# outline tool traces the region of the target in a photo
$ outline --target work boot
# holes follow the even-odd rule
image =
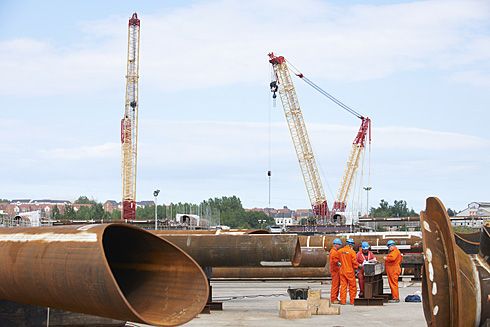
[[[398,303],[401,301],[398,299],[391,299],[393,300],[389,300],[388,303]]]
[[[338,304],[341,302],[338,300],[334,300],[330,303],[334,304]]]

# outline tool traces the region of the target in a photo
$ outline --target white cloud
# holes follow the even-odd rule
[[[90,160],[102,158],[114,158],[120,155],[121,148],[119,143],[109,143],[111,142],[98,145],[76,147],[60,148],[48,149],[40,151],[44,159],[65,160]]]
[[[142,17],[141,69],[142,81],[163,90],[201,88],[247,82],[254,83],[263,81],[269,73],[266,52],[273,50],[285,55],[308,73],[320,77],[337,80],[367,80],[387,76],[397,72],[425,68],[451,69],[460,65],[489,59],[488,33],[472,31],[490,19],[490,4],[486,1],[428,1],[383,5],[334,5],[316,0],[298,1],[257,1],[205,1]],[[59,47],[42,40],[18,39],[1,41],[0,68],[4,77],[0,83],[0,94],[21,94],[36,95],[91,92],[119,88],[123,85],[126,53],[126,17],[110,17],[106,20],[79,23],[86,36],[81,41],[66,47]]]

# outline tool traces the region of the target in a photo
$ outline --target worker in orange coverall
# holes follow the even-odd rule
[[[338,251],[340,259],[340,304],[346,304],[347,294],[347,287],[349,290],[350,304],[354,304],[354,300],[356,296],[357,290],[355,272],[359,265],[358,265],[355,251],[353,249],[354,243],[353,239],[349,238],[346,245]]]
[[[392,240],[388,240],[387,245],[389,250],[389,254],[384,257],[385,261],[385,268],[388,279],[389,285],[391,290],[392,298],[389,302],[396,303],[400,302],[399,298],[398,281],[399,276],[401,272],[401,267],[400,265],[402,261],[402,256],[401,252],[397,248],[395,242]]]
[[[336,304],[340,303],[338,299],[340,283],[340,268],[339,264],[340,260],[338,250],[342,247],[342,242],[338,237],[333,241],[333,245],[329,254],[329,258],[331,277],[332,282],[330,296],[331,302]]]
[[[370,250],[370,246],[368,242],[363,241],[359,250],[357,254],[357,261],[358,263],[361,267],[358,272],[357,276],[359,281],[359,286],[360,290],[359,297],[364,297],[364,263],[367,262],[375,262],[377,261],[375,256]]]

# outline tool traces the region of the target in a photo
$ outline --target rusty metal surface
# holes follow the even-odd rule
[[[388,248],[386,246],[387,240],[394,240],[399,248],[401,252],[422,252],[422,238],[416,235],[399,233],[375,233],[367,234],[360,235],[350,235],[349,237],[353,239],[355,243],[354,250],[357,252],[362,241],[367,241],[371,246],[373,252],[387,252]],[[331,249],[334,238],[340,238],[344,243],[348,237],[343,234],[338,234],[336,235],[324,235],[304,236],[302,235],[298,236],[300,243],[302,247],[324,247],[328,251]]]
[[[173,245],[147,232],[132,226],[119,224],[0,229],[0,298],[9,301],[82,313],[126,321],[131,321],[155,325],[172,326],[184,323],[195,317],[205,305],[208,294],[207,280],[202,270],[189,256]]]
[[[431,197],[426,200],[426,211],[421,213],[421,224],[423,235],[423,245],[425,257],[424,264],[423,287],[423,299],[424,315],[429,326],[478,326],[486,321],[489,317],[488,302],[487,298],[490,290],[490,280],[488,279],[490,268],[480,255],[468,255],[456,245],[455,239],[447,212],[439,198]]]
[[[232,235],[253,234],[271,234],[267,230],[259,229],[241,229],[219,230],[175,230],[170,229],[166,230],[157,230],[159,231],[149,230],[153,233],[157,233],[160,235],[169,234],[167,235],[182,234],[202,234],[219,235],[228,234]]]
[[[480,242],[479,256],[480,255],[489,265],[490,263],[490,222],[487,222],[482,228]]]
[[[208,235],[204,234],[200,235],[174,235],[162,234],[161,231],[153,231],[154,234],[174,244],[187,253],[202,266],[217,267],[233,267],[277,265],[288,266],[298,266],[301,258],[301,249],[298,240],[297,235],[293,234],[241,235]]]
[[[479,252],[480,244],[480,232],[475,232],[477,233],[454,233],[456,245],[457,244],[465,253],[470,254],[476,254]]]
[[[47,308],[16,303],[8,301],[0,301],[0,326],[5,327],[20,327],[43,326],[47,326]],[[50,309],[49,314],[49,327],[105,327],[122,327],[126,325],[126,321],[112,320],[114,319],[93,316],[80,313],[76,313],[55,309]]]
[[[301,257],[299,267],[324,267],[327,263],[328,254],[323,247],[301,247]]]
[[[330,277],[329,266],[323,267],[219,267],[213,268],[213,279],[230,279],[235,280],[258,279],[294,279],[296,278],[301,279],[305,278],[312,279],[322,279]]]

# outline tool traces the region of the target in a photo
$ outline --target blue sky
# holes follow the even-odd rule
[[[373,120],[370,205],[386,200],[404,199],[416,210],[423,209],[426,196],[438,195],[448,207],[462,210],[470,201],[488,201],[490,138],[488,130],[490,93],[490,5],[487,1],[282,1],[195,1],[191,2],[123,1],[0,1],[0,72],[0,94],[3,104],[0,114],[0,135],[3,141],[0,162],[1,197],[74,199],[83,194],[101,201],[121,198],[119,126],[124,102],[127,20],[135,10],[141,18],[140,117],[137,194],[138,200],[149,199],[155,187],[162,190],[160,202],[199,201],[210,197],[237,194],[246,207],[267,207],[268,190],[266,174],[269,158],[269,111],[271,115],[272,206],[309,207],[308,200],[280,104],[273,108],[269,91],[270,69],[266,53],[273,51],[283,55],[319,85]],[[338,108],[299,80],[294,81],[330,203],[334,198],[359,121]],[[351,196],[365,208],[365,192],[357,191]],[[367,165],[360,186],[367,185]]]

